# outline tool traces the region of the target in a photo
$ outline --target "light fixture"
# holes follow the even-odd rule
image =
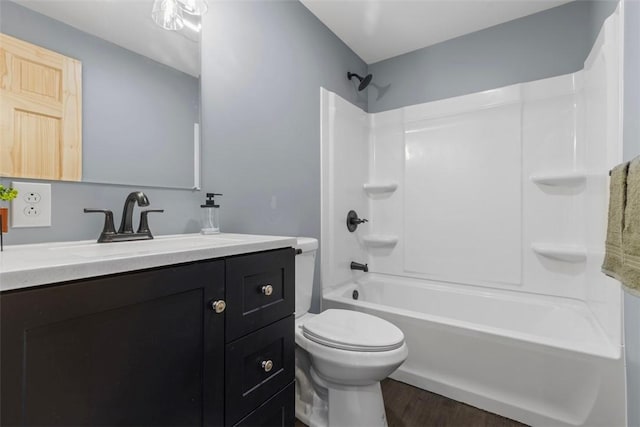
[[[182,7],[184,12],[188,13],[192,15],[201,16],[205,14],[208,9],[208,5],[206,0],[178,0]]]
[[[154,0],[152,11],[152,18],[156,24],[167,30],[175,31],[184,28],[184,22],[182,13],[182,9],[179,5],[178,0]]]
[[[194,23],[187,19],[184,19],[184,22],[185,28],[189,29],[191,32],[195,33],[199,33],[201,30],[201,24],[199,21]]]
[[[185,26],[185,21],[183,17],[183,13],[187,13],[194,16],[201,16],[208,11],[208,6],[206,0],[154,0],[152,11],[152,18],[156,24],[165,29],[175,31],[180,30]]]

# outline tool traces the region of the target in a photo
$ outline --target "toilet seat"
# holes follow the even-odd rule
[[[304,337],[316,343],[332,348],[343,350],[362,352],[383,352],[395,350],[403,346],[404,342],[404,335],[400,329],[386,320],[365,313],[348,310],[329,309],[304,322],[301,327]]]

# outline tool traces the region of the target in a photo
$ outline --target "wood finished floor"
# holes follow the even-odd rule
[[[526,427],[525,425],[512,420],[430,392],[390,379],[382,381],[382,392],[384,397],[387,420],[390,427]],[[296,419],[296,427],[304,427],[305,425]]]

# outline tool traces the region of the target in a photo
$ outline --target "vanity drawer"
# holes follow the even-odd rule
[[[226,365],[225,400],[226,425],[235,423],[248,413],[257,407],[294,380],[295,357],[294,346],[294,316],[291,315],[275,323],[265,327],[227,345],[225,353]]]
[[[288,386],[240,421],[235,426],[251,427],[255,426],[270,427],[283,427],[287,426],[292,427],[295,425],[295,383],[291,382]]]
[[[295,257],[293,248],[286,248],[277,250],[228,258],[226,262],[226,341],[230,342],[246,334],[285,317],[293,313],[295,308]]]

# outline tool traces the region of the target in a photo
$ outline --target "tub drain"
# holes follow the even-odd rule
[[[352,294],[352,298],[355,300],[358,300],[359,296],[359,292],[356,290],[354,290]]]

